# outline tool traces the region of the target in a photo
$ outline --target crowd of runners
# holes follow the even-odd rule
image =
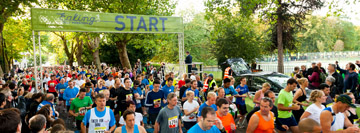
[[[270,90],[271,85],[266,83],[252,96],[249,91],[246,77],[240,77],[237,82],[232,75],[231,67],[225,69],[224,77],[216,77],[224,80],[216,82],[213,74],[202,74],[203,81],[197,73],[189,74],[183,74],[179,80],[175,76],[174,72],[165,73],[162,66],[158,71],[150,63],[143,66],[139,60],[133,69],[103,66],[100,71],[93,66],[85,66],[77,67],[63,66],[43,67],[42,71],[35,75],[34,68],[20,69],[14,69],[10,72],[5,74],[0,81],[0,132],[25,132],[72,132],[67,125],[75,126],[77,132],[100,133],[104,132],[127,133],[143,133],[147,132],[176,133],[186,132],[191,133],[234,133],[239,128],[251,133],[276,132],[330,132],[334,131],[343,132],[359,132],[358,117],[356,113],[355,104],[359,96],[358,87],[358,73],[355,69],[357,64],[349,63],[344,70],[339,67],[337,63],[328,65],[326,70],[318,63],[313,63],[311,68],[307,69],[306,66],[296,67],[285,88],[279,92],[275,106],[276,94]],[[254,108],[248,113],[249,102],[255,103]],[[61,120],[60,115],[67,116]],[[311,93],[307,94],[309,88]]]

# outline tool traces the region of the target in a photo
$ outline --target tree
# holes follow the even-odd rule
[[[77,49],[76,41],[72,38],[74,38],[74,33],[58,32],[52,32],[52,33],[60,38],[62,42],[62,47],[63,45],[64,50],[69,62],[69,65],[72,67],[73,66],[74,58],[75,53]]]
[[[263,22],[267,23],[271,25],[272,35],[271,39],[273,44],[270,49],[278,49],[278,72],[283,73],[284,69],[283,59],[284,49],[294,50],[296,41],[295,42],[294,36],[299,29],[303,28],[304,23],[303,22],[306,17],[310,12],[314,10],[319,9],[323,6],[323,2],[320,0],[263,0],[259,1],[247,0],[239,0],[240,13],[246,16],[250,16],[254,14],[258,11],[260,11],[258,17],[262,18]]]
[[[3,32],[4,28],[4,25],[11,16],[16,15],[20,15],[24,13],[22,8],[21,10],[20,5],[23,7],[31,6],[31,3],[36,2],[38,2],[35,0],[2,0],[0,6],[0,54],[2,58],[0,58],[0,75],[5,71],[6,74],[9,70],[10,69],[10,65],[6,63],[5,56],[6,52],[5,51],[5,45]],[[2,70],[3,68],[4,70]]]
[[[258,24],[254,23],[252,18],[238,16],[239,14],[233,11],[236,9],[235,4],[230,1],[214,1],[216,0],[206,2],[206,13],[205,18],[207,19],[210,26],[210,39],[211,45],[209,45],[211,49],[210,51],[213,53],[217,60],[219,65],[223,63],[226,59],[231,58],[238,58],[240,57],[249,62],[255,61],[255,59],[261,57],[261,53],[264,52],[262,47],[267,46],[266,42],[262,41],[265,36],[262,35],[262,33],[258,33],[254,30],[260,26]]]

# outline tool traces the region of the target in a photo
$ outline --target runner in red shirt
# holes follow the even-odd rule
[[[56,80],[56,79],[55,75],[51,75],[51,79],[52,80],[48,81],[48,86],[49,90],[48,88],[48,93],[50,93],[54,94],[55,97],[59,96],[58,95],[58,93],[56,89],[55,88],[58,83]]]

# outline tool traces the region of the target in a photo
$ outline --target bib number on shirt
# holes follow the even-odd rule
[[[158,99],[153,100],[154,104],[154,108],[159,108],[161,104],[161,99],[160,98]]]
[[[65,89],[60,89],[60,94],[63,94]]]
[[[131,97],[130,98],[131,100],[133,97],[133,95],[131,94],[127,94],[126,97],[127,98]]]
[[[106,127],[95,127],[94,131],[95,129],[95,133],[104,133],[106,129]]]
[[[226,95],[227,98],[232,96],[230,95],[232,94],[230,94]]]
[[[81,109],[79,109],[79,115],[81,116],[85,116],[85,114],[87,111],[88,110],[84,107]]]
[[[175,117],[168,118],[168,122],[169,128],[176,128],[178,125],[178,116],[173,116]]]

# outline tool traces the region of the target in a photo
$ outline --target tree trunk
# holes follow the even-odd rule
[[[277,40],[278,56],[278,72],[280,73],[284,73],[284,69],[283,54],[284,50],[283,49],[283,39],[282,35],[283,31],[282,32],[283,28],[283,23],[281,13],[282,11],[281,0],[278,0],[279,5],[280,3],[280,7],[278,7],[277,11],[277,16],[278,14],[276,29],[277,27]]]
[[[77,43],[77,45],[76,43],[78,50],[77,48],[76,57],[77,61],[79,66],[83,66],[83,61],[81,57],[83,52],[83,40],[80,40],[78,36],[76,39]]]
[[[5,70],[2,69],[5,68],[5,61],[4,52],[3,43],[4,45],[3,40],[3,30],[4,24],[2,23],[0,23],[0,58],[1,56],[0,63],[0,70],[1,68],[0,73],[1,76],[2,74]]]
[[[92,53],[93,59],[95,64],[98,71],[98,72],[102,73],[101,63],[99,55],[99,51],[100,37],[96,37],[92,39],[90,39],[90,36],[88,36],[89,39],[87,40],[91,40],[88,43],[87,42],[89,48]]]
[[[129,69],[131,69],[131,67],[127,52],[126,46],[126,42],[122,41],[116,41],[116,43],[118,50],[119,54],[119,58],[123,68],[125,67]]]

